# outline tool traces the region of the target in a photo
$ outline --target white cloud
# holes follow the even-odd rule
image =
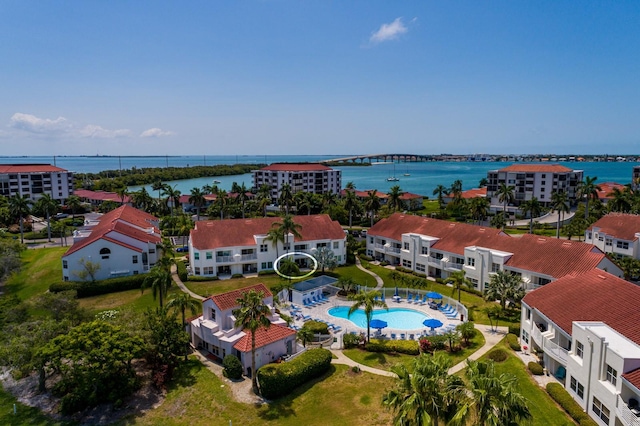
[[[69,138],[90,138],[109,139],[129,136],[131,131],[127,129],[118,129],[114,130],[106,129],[101,126],[93,124],[82,126],[76,124],[69,121],[63,117],[59,117],[54,120],[46,118],[40,118],[30,114],[16,113],[11,118],[10,127],[26,132],[50,137],[63,135]]]
[[[140,137],[146,138],[153,137],[158,137],[171,136],[175,134],[174,132],[170,131],[166,131],[159,128],[151,128],[144,131],[140,134]]]
[[[400,35],[405,33],[409,30],[403,23],[402,18],[398,17],[392,22],[388,24],[382,24],[378,30],[372,34],[369,40],[372,43],[380,43],[386,41],[397,39]],[[412,21],[415,21],[415,17]]]

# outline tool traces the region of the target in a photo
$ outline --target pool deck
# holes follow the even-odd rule
[[[310,319],[318,319],[341,327],[341,331],[335,334],[346,333],[366,333],[366,329],[357,326],[349,320],[332,316],[327,312],[332,308],[342,306],[352,306],[354,302],[333,296],[324,303],[312,306],[298,306],[301,310],[301,315],[310,316]],[[459,318],[454,320],[448,318],[441,311],[430,309],[428,304],[412,303],[406,302],[404,299],[399,302],[388,299],[386,301],[388,308],[402,308],[414,310],[422,313],[432,318],[438,319],[443,323],[442,327],[435,329],[436,332],[444,330],[448,325],[456,326],[462,323]],[[414,340],[425,333],[429,333],[432,331],[427,327],[422,326],[412,330],[406,330],[386,328],[381,331],[383,337],[391,338],[392,334],[395,334],[397,339],[401,339],[404,334],[406,340],[413,334]],[[302,327],[304,323],[303,319],[298,315],[294,317],[296,326]],[[377,330],[371,329],[371,337],[378,337]],[[385,310],[380,307],[375,310]]]

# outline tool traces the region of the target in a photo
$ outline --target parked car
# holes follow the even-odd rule
[[[189,251],[189,248],[186,246],[182,246],[184,247],[178,247],[176,250],[176,252],[180,253],[184,253]]]

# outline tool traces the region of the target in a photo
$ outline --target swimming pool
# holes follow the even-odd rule
[[[389,310],[375,310],[373,314],[373,319],[379,319],[387,322],[389,328],[403,330],[412,330],[424,328],[423,321],[431,317],[421,312],[415,310],[404,308],[389,308]],[[356,311],[348,318],[349,306],[340,306],[329,309],[328,313],[332,316],[338,318],[347,319],[360,328],[366,328],[366,317],[364,312],[361,308]]]

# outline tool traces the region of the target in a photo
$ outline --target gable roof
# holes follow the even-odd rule
[[[567,167],[563,166],[559,164],[548,164],[550,165],[542,164],[514,164],[507,167],[503,168],[498,171],[503,172],[527,172],[531,173],[540,172],[559,173],[563,173],[572,172],[573,170]]]
[[[294,172],[301,171],[328,171],[333,169],[327,166],[321,164],[311,163],[274,163],[270,165],[262,168],[261,171],[280,171],[285,172],[290,171]]]
[[[190,240],[193,247],[200,250],[221,247],[250,246],[256,245],[254,235],[266,235],[275,223],[281,222],[281,218],[272,218],[235,219],[200,221],[195,224],[195,228],[190,231]],[[328,239],[341,240],[345,238],[344,231],[337,221],[333,221],[328,215],[303,215],[292,217],[295,223],[301,225],[299,232],[302,238],[295,237],[296,242],[300,241],[321,240]]]
[[[97,201],[111,201],[119,203],[123,202],[123,198],[114,192],[100,191],[95,191],[83,189],[74,189],[74,195],[85,199]],[[124,195],[124,203],[128,203],[131,202],[131,197],[128,195]]]
[[[365,199],[369,196],[368,192],[370,191],[374,191],[373,193],[381,200],[389,198],[388,194],[377,190],[353,190],[357,198]],[[347,189],[342,189],[340,192],[340,196],[344,197],[346,194]]]
[[[6,174],[13,173],[39,173],[62,172],[67,172],[67,170],[48,164],[0,164],[0,173]]]
[[[477,246],[512,253],[505,265],[509,267],[541,273],[556,278],[569,274],[583,273],[597,267],[606,256],[602,251],[590,244],[528,234],[515,238],[508,235],[497,229],[493,228],[404,214],[396,213],[388,218],[380,220],[369,230],[368,235],[384,237],[400,241],[403,233],[415,233],[439,238],[433,245],[433,249],[463,256],[465,247]]]
[[[640,368],[638,368],[627,373],[623,373],[622,376],[625,379],[637,389],[640,390]]]
[[[640,298],[640,287],[601,270],[594,269],[583,274],[574,276],[567,276],[545,285],[527,294],[523,300],[527,305],[538,310],[567,333],[571,335],[573,321],[600,321],[606,324],[637,344],[640,344],[640,311],[636,303]]]
[[[160,232],[156,225],[158,219],[150,214],[126,205],[124,205],[103,215],[100,219],[97,225],[93,227],[89,236],[74,243],[63,256],[67,256],[101,239],[109,237],[109,241],[129,248],[133,247],[108,235],[112,232],[115,232],[143,242],[161,243],[161,239],[159,235]],[[147,229],[152,228],[154,232],[150,233],[137,228],[139,227]],[[139,251],[136,247],[134,250]]]
[[[587,230],[592,231],[596,228],[599,228],[601,232],[619,239],[630,241],[634,241],[638,239],[635,233],[640,233],[640,215],[617,213],[609,213],[601,218],[590,226]]]
[[[220,310],[227,310],[239,306],[237,299],[241,298],[244,293],[248,293],[249,291],[254,290],[259,293],[263,293],[263,298],[272,296],[272,294],[268,288],[262,283],[257,284],[228,292],[215,295],[209,297]]]
[[[596,192],[600,200],[608,200],[613,198],[612,193],[615,187],[622,191],[625,187],[625,185],[619,183],[613,182],[605,182],[597,185],[602,189]]]
[[[255,338],[256,348],[259,348],[296,334],[295,330],[276,324],[271,324],[270,328],[260,328],[256,331]],[[242,352],[251,352],[252,348],[251,340],[252,341],[251,331],[247,329],[243,330],[246,334],[234,344],[234,348]]]

